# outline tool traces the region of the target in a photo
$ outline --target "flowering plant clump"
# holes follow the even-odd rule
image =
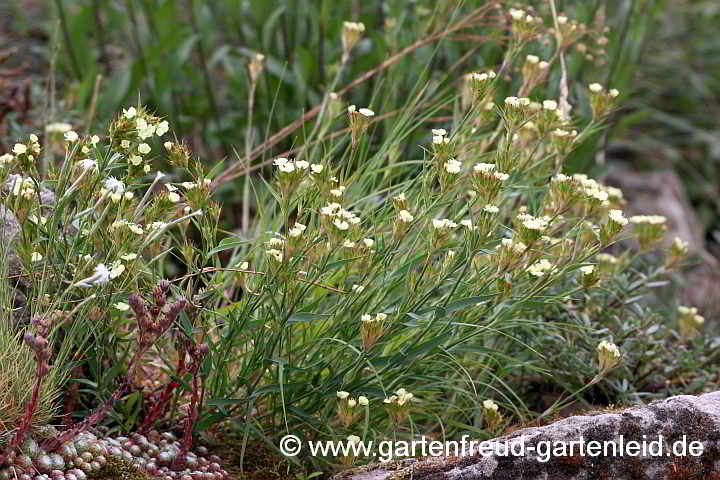
[[[41,442],[48,455],[67,447],[74,439],[101,422],[130,395],[146,394],[149,405],[154,402],[150,391],[144,392],[145,358],[150,351],[185,352],[198,361],[179,373],[197,372],[208,346],[196,341],[195,333],[175,333],[183,342],[169,343],[166,332],[177,329],[189,304],[180,290],[173,292],[170,282],[162,279],[174,248],[187,248],[186,237],[194,231],[202,232],[205,241],[213,242],[219,208],[210,198],[209,181],[201,164],[191,157],[185,145],[164,141],[164,150],[156,146],[169,131],[169,124],[140,107],[130,107],[112,122],[107,136],[82,136],[63,126],[64,156],[53,160],[44,179],[35,165],[43,153],[39,137],[31,134],[26,143],[18,143],[0,169],[4,222],[15,227],[3,248],[4,270],[26,279],[23,288],[28,294],[27,303],[11,314],[17,325],[22,325],[26,314],[32,318],[23,335],[25,346],[31,351],[37,368],[23,372],[34,387],[30,398],[19,395],[14,386],[1,400],[8,412],[25,409],[23,418],[4,417],[3,427],[16,432],[9,443],[0,445],[0,469],[7,473],[4,464],[12,460],[36,434],[35,429],[57,410],[57,391],[72,364],[78,373],[87,368],[94,382],[107,384],[108,392],[97,392],[107,399],[95,405],[93,413],[81,421],[67,417],[67,428]],[[190,454],[192,427],[200,386],[194,375],[187,432],[178,451],[183,455]],[[137,293],[152,289],[154,303],[148,308]],[[178,168],[170,175],[159,171],[164,161]],[[75,462],[86,474],[101,470],[102,465],[87,467]],[[185,267],[198,272],[190,250]],[[87,344],[112,346],[109,350],[87,350]],[[41,472],[45,466],[42,456],[31,460]],[[176,385],[169,394],[185,396]],[[3,369],[19,367],[17,360],[14,365],[3,362]],[[159,420],[162,415],[146,413],[148,419]],[[13,338],[15,334],[2,330],[3,338]],[[180,472],[183,461],[173,465],[174,471]],[[50,470],[64,470],[59,461]],[[66,396],[67,407],[77,399]],[[47,134],[59,131],[54,125]]]
[[[660,243],[625,215],[623,192],[585,174],[566,172],[565,165],[578,146],[596,133],[612,110],[610,93],[603,112],[587,101],[595,91],[578,86],[579,97],[547,98],[548,83],[552,81],[556,55],[537,55],[525,49],[549,35],[557,41],[557,32],[544,29],[541,13],[512,12],[513,43],[507,60],[520,68],[485,69],[466,77],[460,116],[427,127],[419,159],[405,162],[394,159],[410,129],[421,128],[415,121],[392,122],[392,117],[350,105],[338,119],[350,134],[320,140],[315,154],[274,159],[274,180],[256,201],[266,213],[256,218],[258,239],[254,244],[227,240],[233,251],[228,265],[242,265],[242,283],[217,270],[210,284],[223,285],[214,301],[228,332],[217,339],[233,372],[252,380],[250,385],[224,377],[215,384],[219,396],[238,397],[268,415],[284,412],[261,392],[282,388],[282,401],[303,414],[287,422],[308,426],[309,436],[384,436],[387,430],[416,432],[420,421],[433,422],[434,415],[470,420],[481,404],[489,430],[503,426],[510,416],[477,398],[502,395],[503,406],[513,404],[514,393],[532,389],[506,359],[550,377],[560,374],[569,402],[593,387],[616,399],[627,394],[619,379],[641,354],[607,338],[627,338],[626,329],[637,326],[645,307],[642,293],[669,269],[663,266],[645,273],[637,254],[619,241],[638,237],[645,253]],[[581,38],[588,28],[567,18],[559,23],[562,55],[568,38]],[[385,409],[359,408],[362,397],[371,405],[381,399]],[[384,136],[369,131],[370,122],[380,122]],[[468,371],[472,387],[458,384]],[[260,352],[278,364],[259,361]],[[679,256],[681,244],[670,255]],[[555,368],[544,370],[546,360]],[[562,407],[561,401],[548,414]]]

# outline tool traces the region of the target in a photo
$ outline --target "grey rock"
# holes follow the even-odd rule
[[[656,214],[665,216],[668,221],[668,227],[663,244],[668,247],[676,236],[689,243],[690,251],[699,257],[700,263],[697,267],[683,273],[680,297],[683,304],[698,307],[703,315],[710,319],[720,318],[720,260],[705,249],[705,232],[690,203],[682,182],[675,172],[669,169],[650,171],[637,171],[622,166],[612,165],[606,182],[622,189],[627,202],[625,210],[627,215]]]
[[[25,274],[22,264],[13,249],[13,241],[20,232],[21,227],[13,211],[0,204],[0,243],[0,255],[4,256],[7,263],[7,274],[11,289],[13,307],[12,320],[15,325],[29,323],[30,309],[27,304],[26,291],[31,285]],[[40,204],[50,210],[56,201],[55,193],[45,187],[40,189]],[[11,190],[16,181],[20,180],[22,176],[11,173],[2,188],[7,192]]]
[[[490,441],[495,445],[515,444],[525,446],[524,455],[479,454],[477,449],[462,456],[404,460],[360,468],[335,475],[334,480],[606,480],[668,480],[697,479],[710,480],[720,478],[720,391],[699,396],[678,396],[630,409],[570,417],[545,426],[526,428]],[[602,454],[597,456],[581,455],[579,443],[575,443],[573,455],[546,457],[545,452],[548,445],[565,445],[569,451],[569,442],[603,442],[614,441],[618,445],[644,441],[655,442],[655,448],[663,447],[661,456],[647,454],[616,456]],[[672,452],[673,445],[683,445],[695,442],[702,446],[702,454],[698,456],[675,456]]]

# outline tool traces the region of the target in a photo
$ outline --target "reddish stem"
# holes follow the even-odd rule
[[[165,388],[158,399],[153,405],[148,414],[143,421],[139,431],[142,434],[146,434],[150,429],[154,423],[162,414],[166,409],[168,403],[172,397],[174,390],[178,388],[181,384],[175,380],[171,380],[169,384]],[[181,350],[176,369],[176,376],[180,377],[186,372],[185,361],[185,352]]]
[[[20,425],[14,435],[5,454],[0,455],[0,464],[5,462],[9,456],[13,454],[24,441],[32,425],[32,421],[38,401],[40,389],[43,377],[48,373],[49,368],[42,358],[36,358],[38,362],[31,399],[26,405],[25,414]]]
[[[114,392],[112,396],[95,409],[94,413],[81,422],[77,423],[71,428],[65,431],[56,437],[50,438],[42,444],[42,448],[49,452],[55,451],[61,447],[64,443],[72,439],[82,432],[95,425],[102,420],[115,403],[129,390],[130,385],[130,381],[127,377],[122,381],[122,385]]]
[[[42,444],[42,448],[49,452],[55,451],[59,448],[66,442],[72,439],[82,432],[95,425],[101,421],[113,406],[130,388],[138,362],[150,346],[147,346],[137,351],[131,360],[128,371],[128,375],[122,379],[121,384],[117,390],[108,399],[95,409],[94,413],[82,421],[77,423],[73,426],[56,437],[50,438]]]
[[[195,357],[191,368],[192,378],[192,390],[189,411],[186,419],[180,453],[175,458],[172,465],[172,469],[179,470],[185,465],[185,456],[192,446],[192,438],[193,426],[198,416],[198,405],[200,394],[198,375],[199,368],[201,364],[201,357]]]

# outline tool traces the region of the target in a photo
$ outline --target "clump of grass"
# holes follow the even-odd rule
[[[26,409],[31,400],[32,388],[28,388],[34,381],[37,366],[31,351],[23,346],[22,335],[12,327],[12,322],[7,315],[0,322],[0,365],[2,365],[2,375],[0,375],[0,409],[3,413],[0,423],[0,429],[5,432],[10,432],[19,426],[26,413]],[[52,419],[57,409],[57,401],[61,394],[61,386],[62,374],[51,371],[40,386],[38,400],[33,416],[34,423],[44,424]]]

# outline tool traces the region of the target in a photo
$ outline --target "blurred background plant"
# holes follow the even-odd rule
[[[272,133],[292,124],[294,131],[303,125],[296,120],[323,101],[323,93],[339,73],[338,89],[387,60],[392,54],[421,41],[382,73],[358,83],[344,98],[348,103],[369,104],[377,85],[392,85],[375,98],[387,113],[401,108],[419,70],[427,69],[428,81],[449,85],[454,77],[445,76],[448,67],[458,73],[497,62],[498,49],[472,34],[450,34],[443,31],[448,21],[458,21],[465,12],[484,3],[471,0],[463,2],[344,2],[289,0],[274,2],[223,1],[219,2],[136,0],[57,0],[51,3],[11,0],[2,4],[4,48],[0,55],[12,76],[1,76],[7,90],[0,134],[4,144],[41,124],[62,120],[89,129],[93,122],[105,123],[112,113],[138,99],[169,120],[199,154],[225,158],[225,165],[245,166],[246,146],[255,153],[254,164],[269,156],[255,149]],[[717,41],[712,33],[719,14],[715,2],[678,0],[595,0],[586,2],[558,1],[558,9],[573,8],[580,22],[601,10],[610,29],[597,45],[583,43],[578,47],[591,56],[606,50],[604,82],[622,91],[625,110],[607,136],[599,138],[610,153],[646,170],[671,165],[681,176],[708,236],[710,251],[718,247],[718,140],[717,129],[718,89]],[[344,20],[363,21],[367,29],[348,64],[342,65],[342,47],[338,41]],[[252,122],[248,122],[249,64],[258,52],[264,56],[264,73],[256,84]],[[597,166],[591,143],[569,163],[572,170],[587,171]],[[301,128],[297,136],[281,136],[273,151],[280,153],[302,144],[305,137]],[[578,54],[569,60],[572,74],[583,73],[591,63],[580,61]],[[243,182],[242,178],[225,188],[224,202],[238,201],[233,193]],[[48,70],[56,73],[54,83],[15,81],[28,78],[46,79]],[[231,209],[237,217],[228,221],[228,228],[242,225],[241,209]],[[50,104],[47,89],[59,92],[56,103]],[[421,42],[438,33],[443,42]]]

